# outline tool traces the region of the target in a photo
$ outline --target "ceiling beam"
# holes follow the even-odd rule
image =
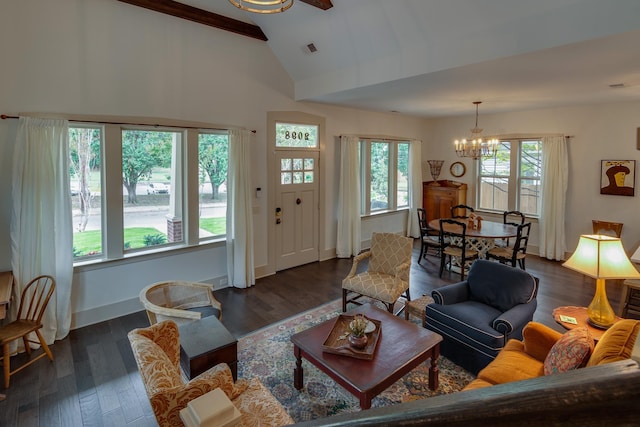
[[[266,36],[258,26],[240,21],[171,0],[117,0],[119,1],[151,10],[216,28],[264,41],[268,40]],[[310,3],[317,2],[324,3],[328,2],[330,5],[330,0],[316,0]]]
[[[331,0],[299,0],[301,1],[312,6],[325,10],[329,9],[333,7]]]

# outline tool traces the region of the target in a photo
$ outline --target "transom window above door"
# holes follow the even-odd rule
[[[314,125],[310,125],[296,124],[277,122],[275,126],[276,134],[276,147],[289,148],[318,148],[318,126]]]

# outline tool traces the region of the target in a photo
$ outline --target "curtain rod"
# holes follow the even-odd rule
[[[165,125],[142,123],[129,123],[117,122],[94,120],[80,120],[68,119],[69,122],[84,123],[96,123],[105,124],[122,125],[145,126],[159,127],[168,128],[191,129],[216,130],[230,130],[228,129],[216,128],[189,126]],[[19,116],[14,116],[2,114],[0,115],[0,119],[4,120],[7,119],[19,119]],[[256,130],[251,130],[252,133],[256,133]]]
[[[399,137],[389,136],[377,136],[353,134],[344,134],[338,136],[339,138],[346,137],[356,137],[360,139],[369,140],[383,141],[400,142],[410,142],[418,139],[414,138]]]

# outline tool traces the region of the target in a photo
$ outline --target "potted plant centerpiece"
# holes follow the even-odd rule
[[[367,344],[368,338],[365,332],[367,328],[369,322],[364,315],[359,314],[354,316],[354,318],[349,324],[349,328],[350,332],[349,339],[350,344],[355,348],[360,349],[364,348]]]

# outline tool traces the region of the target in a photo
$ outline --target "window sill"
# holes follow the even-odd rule
[[[366,215],[361,215],[361,219],[364,219],[376,217],[396,214],[408,211],[409,210],[408,206],[407,208],[400,208],[396,210],[385,210],[372,212]]]
[[[485,220],[492,220],[498,222],[503,222],[503,212],[482,210],[476,210],[474,214],[482,216]],[[526,222],[539,223],[539,217],[526,216]]]
[[[74,272],[82,272],[102,269],[106,267],[110,267],[147,261],[164,257],[176,255],[219,247],[226,246],[226,237],[222,237],[224,238],[208,240],[192,246],[183,245],[177,246],[173,246],[169,248],[161,248],[127,253],[122,258],[112,259],[98,258],[90,259],[74,262]]]

